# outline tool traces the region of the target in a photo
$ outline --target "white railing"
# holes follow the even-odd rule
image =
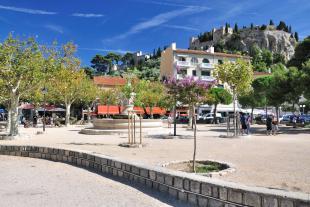
[[[209,63],[201,63],[200,66],[202,68],[206,68],[211,69],[209,68],[214,68],[213,64]]]
[[[209,81],[213,81],[216,79],[214,77],[210,76],[201,76],[201,80]]]
[[[177,66],[184,67],[190,67],[191,63],[190,65],[190,62],[184,61],[177,61],[176,64]]]

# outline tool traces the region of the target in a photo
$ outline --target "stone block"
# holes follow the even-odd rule
[[[198,202],[198,206],[201,207],[207,207],[208,203],[208,199],[204,197],[200,196],[197,196]]]
[[[51,160],[51,155],[50,154],[46,154],[46,159]]]
[[[188,179],[184,179],[183,184],[184,189],[188,191],[190,190],[190,181]]]
[[[107,165],[108,164],[108,160],[104,158],[101,158],[101,164],[103,165]]]
[[[182,192],[180,190],[178,193],[178,198],[179,200],[187,202],[188,198],[188,194],[186,192]]]
[[[58,161],[62,161],[62,155],[61,154],[57,154],[56,156]]]
[[[240,207],[232,204],[225,204],[224,207]]]
[[[220,201],[212,199],[209,199],[209,207],[224,207],[224,203]]]
[[[93,161],[89,161],[89,168],[94,168],[94,162]]]
[[[131,172],[137,175],[139,175],[139,168],[133,166],[131,169]]]
[[[201,191],[201,183],[196,181],[190,181],[190,191],[192,192],[199,193],[200,195]]]
[[[293,201],[288,199],[281,199],[280,202],[280,206],[278,207],[294,207]]]
[[[138,180],[139,183],[145,185],[146,179],[139,177]]]
[[[86,165],[86,160],[82,159],[81,160],[81,166],[85,167]]]
[[[129,174],[126,172],[125,171],[123,177],[127,179],[129,179]]]
[[[221,187],[219,187],[219,198],[222,200],[227,200],[228,198],[228,192],[227,188]]]
[[[216,198],[219,198],[219,187],[217,186],[212,186],[212,196]]]
[[[178,177],[174,177],[174,181],[173,186],[180,189],[183,189],[183,179]]]
[[[160,192],[167,193],[168,193],[168,187],[164,185],[160,184],[159,184],[158,188]]]
[[[149,172],[148,174],[148,170],[144,169],[140,169],[140,175],[146,178],[148,178]]]
[[[153,182],[149,180],[146,180],[146,186],[150,188],[152,188],[152,184]]]
[[[149,178],[152,180],[156,180],[156,172],[152,171],[149,171]]]
[[[16,154],[16,156],[21,156],[21,151],[17,151]]]
[[[237,190],[231,189],[229,189],[228,192],[228,199],[229,201],[237,203],[242,204],[242,192]]]
[[[82,166],[82,159],[81,158],[77,158],[77,164],[78,166]]]
[[[17,152],[14,151],[10,152],[11,157],[12,156],[15,156],[17,154],[15,153]]]
[[[247,205],[255,207],[260,207],[261,205],[261,196],[259,194],[255,193],[245,192],[244,195],[244,204]]]
[[[125,166],[125,170],[129,172],[131,172],[131,166],[126,164]]]
[[[95,161],[95,157],[93,155],[89,155],[88,153],[87,158],[87,159],[91,161]]]
[[[276,197],[268,196],[263,196],[262,203],[263,201],[263,205],[261,206],[266,207],[278,207],[278,199]]]
[[[118,162],[115,162],[114,164],[116,168],[121,169],[122,167],[122,163]]]
[[[159,184],[154,182],[152,182],[152,188],[156,190],[158,190],[159,186]]]
[[[30,152],[29,155],[30,158],[35,158],[35,153]]]
[[[69,150],[65,150],[64,154],[65,153],[64,155],[66,156],[70,156],[70,151]]]
[[[57,156],[54,154],[51,155],[51,160],[56,161],[57,161]]]
[[[118,174],[116,169],[113,169],[113,176],[117,176]]]
[[[123,173],[124,175],[123,171],[119,170],[116,172],[118,172],[118,176],[121,177],[123,177]]]
[[[212,196],[212,186],[211,185],[206,183],[202,183],[201,188],[201,194],[209,196]]]
[[[166,175],[165,178],[165,184],[170,185],[168,186],[173,186],[173,177],[168,175]]]
[[[68,157],[64,155],[62,158],[62,159],[64,162],[68,162]]]
[[[197,196],[194,194],[189,193],[188,196],[188,202],[193,205],[197,205]]]
[[[77,159],[79,158],[72,157],[72,158],[71,162],[76,165],[77,163]]]
[[[178,195],[178,191],[176,189],[170,188],[168,190],[169,195],[175,198],[177,198]]]
[[[160,173],[156,173],[156,181],[161,182],[159,183],[164,183],[164,175]]]

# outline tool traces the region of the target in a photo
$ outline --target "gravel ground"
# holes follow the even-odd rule
[[[235,171],[219,177],[221,179],[233,182],[241,183],[250,186],[258,186],[310,193],[310,131],[302,129],[295,129],[281,126],[281,134],[274,136],[266,136],[264,130],[265,126],[254,126],[255,133],[250,137],[232,138],[219,138],[219,135],[225,134],[225,126],[202,125],[198,125],[197,152],[197,159],[202,160],[212,160],[229,163],[235,168]],[[108,156],[121,158],[125,160],[131,160],[149,165],[160,165],[167,162],[176,161],[188,160],[192,159],[193,145],[192,132],[178,125],[177,133],[186,135],[178,139],[163,139],[162,137],[166,136],[173,131],[167,128],[148,130],[147,132],[152,135],[143,139],[147,146],[143,148],[123,148],[118,146],[118,144],[127,141],[127,136],[105,135],[84,135],[78,133],[83,126],[72,126],[67,128],[47,128],[46,134],[36,135],[36,131],[40,131],[43,129],[21,128],[21,133],[31,138],[10,141],[0,140],[0,144],[14,144],[27,145],[50,146],[69,149],[79,149],[91,151],[103,154]]]
[[[171,199],[149,189],[144,189],[140,186],[131,187],[124,182],[118,182],[121,180],[113,180],[85,170],[72,166],[66,164],[37,159],[16,157],[4,156],[0,156],[0,207],[28,207],[42,206],[46,207],[77,206],[90,207],[118,206],[143,206],[147,207],[164,206],[184,206],[186,205]]]

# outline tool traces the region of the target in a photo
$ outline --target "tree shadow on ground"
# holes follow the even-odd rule
[[[189,204],[176,199],[171,196],[169,196],[168,191],[166,192],[161,192],[155,189],[145,186],[147,185],[142,184],[137,181],[133,181],[120,177],[114,176],[110,174],[96,171],[71,164],[67,163],[63,163],[65,164],[72,165],[70,166],[81,168],[88,171],[120,183],[126,185],[135,189],[143,193],[160,201],[168,205],[178,207],[189,207],[193,206]]]
[[[113,146],[113,144],[109,144],[97,143],[88,143],[76,142],[73,142],[69,143],[62,143],[60,144],[69,145],[75,145],[79,146],[83,145],[94,146]]]
[[[168,134],[161,134],[157,135],[149,135],[146,137],[144,138],[157,139],[168,139],[166,140],[173,139],[192,139],[194,138],[193,135],[186,135],[176,134],[178,135],[174,137],[171,133],[170,135]]]

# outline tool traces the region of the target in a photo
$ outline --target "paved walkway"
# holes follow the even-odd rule
[[[97,207],[125,206],[143,206],[148,207],[163,206],[185,206],[185,204],[162,195],[157,192],[137,186],[132,187],[123,182],[119,182],[119,180],[113,180],[80,168],[74,167],[66,164],[42,160],[27,158],[4,156],[0,156],[0,202],[1,207],[23,207],[42,206],[49,207],[56,206],[60,207],[65,206]]]
[[[255,130],[256,134],[249,137],[244,137],[232,139],[226,138],[219,138],[219,134],[225,134],[224,126],[198,125],[198,142],[197,157],[201,160],[209,160],[223,161],[231,164],[237,171],[224,175],[218,178],[225,180],[240,183],[251,186],[258,186],[310,193],[310,131],[302,130],[298,129],[293,131],[292,128],[282,128],[284,133],[276,136],[266,136],[264,132],[264,126],[255,126]],[[22,134],[28,134],[30,138],[21,140],[7,141],[0,141],[0,144],[13,144],[28,145],[51,146],[62,148],[89,150],[109,156],[132,160],[150,165],[161,165],[162,163],[179,160],[188,160],[192,159],[193,144],[192,132],[185,129],[179,126],[178,134],[189,135],[182,139],[162,139],[162,135],[167,135],[172,129],[149,130],[150,137],[144,139],[144,143],[148,143],[146,147],[141,149],[120,148],[117,144],[128,141],[126,136],[120,136],[84,135],[78,133],[81,127],[76,126],[72,126],[68,128],[47,128],[46,134],[36,135],[35,133],[41,129],[21,129]]]

